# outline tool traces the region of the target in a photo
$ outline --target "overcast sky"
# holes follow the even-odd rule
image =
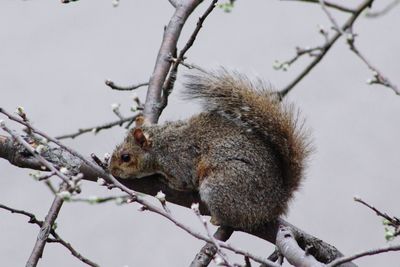
[[[132,101],[130,92],[115,92],[104,85],[104,80],[109,78],[122,85],[127,85],[147,81],[150,77],[165,26],[174,11],[167,1],[155,1],[121,0],[119,8],[113,8],[111,0],[82,0],[66,5],[56,1],[33,0],[27,1],[1,0],[0,7],[0,106],[12,111],[18,106],[23,106],[36,126],[52,135],[62,134],[116,119],[110,108],[111,103],[122,103],[121,111],[127,116]],[[339,40],[325,58],[289,95],[289,100],[299,107],[311,130],[316,150],[312,157],[303,187],[291,205],[288,220],[297,226],[334,245],[346,254],[387,245],[381,220],[369,210],[353,201],[353,196],[357,195],[390,214],[399,216],[400,157],[398,139],[400,132],[400,98],[387,88],[367,85],[366,80],[371,77],[371,72],[347,47],[343,40]],[[206,68],[223,66],[265,79],[276,88],[285,87],[308,62],[307,56],[285,72],[272,70],[274,60],[285,60],[294,55],[296,46],[307,47],[321,44],[323,40],[318,31],[318,25],[323,25],[329,30],[329,22],[319,6],[288,1],[255,1],[238,1],[232,13],[228,14],[217,8],[208,18],[193,47],[187,54],[188,60]],[[138,212],[138,205],[120,206],[111,203],[95,206],[68,202],[63,208],[58,219],[58,232],[84,255],[103,266],[187,266],[203,244],[158,215]],[[355,25],[358,46],[372,62],[396,84],[400,86],[400,38],[398,30],[400,7],[380,19],[368,19],[362,15]],[[33,212],[42,220],[51,204],[52,196],[45,186],[29,177],[29,171],[13,167],[6,161],[0,159],[0,203]],[[38,231],[36,226],[28,224],[26,218],[0,210],[0,257],[2,266],[24,266],[34,244]],[[111,152],[124,136],[124,129],[113,129],[94,136],[90,134],[65,142],[85,154]],[[199,111],[197,105],[179,100],[179,76],[178,83],[172,95],[170,104],[162,116],[162,121],[183,119]],[[39,266],[84,266],[60,246],[48,243]],[[274,250],[270,244],[245,234],[235,233],[230,242],[259,255],[268,255]],[[400,254],[392,253],[359,260],[361,266],[399,266]],[[171,205],[173,213],[184,222],[199,230],[201,226],[190,210]],[[208,6],[204,2],[185,26],[179,47],[183,45],[194,28],[197,18]],[[84,182],[82,196],[118,194],[118,191],[109,192],[94,183]],[[343,23],[347,16],[334,12],[339,22]],[[145,87],[136,92],[144,102]],[[376,10],[388,1],[376,1]],[[229,255],[231,260],[243,262],[240,257]],[[350,5],[361,1],[339,1]],[[11,127],[20,130],[18,125],[7,122]]]

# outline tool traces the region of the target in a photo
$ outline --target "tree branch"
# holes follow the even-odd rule
[[[58,243],[60,244],[69,250],[73,256],[74,256],[84,263],[85,263],[90,266],[94,267],[98,267],[100,266],[86,258],[73,248],[72,245],[61,238],[54,229],[50,229],[50,233],[54,238],[55,239],[49,238],[47,240],[48,243]],[[28,223],[35,224],[41,227],[43,226],[44,222],[40,220],[38,220],[34,214],[23,210],[19,210],[0,204],[0,208],[3,209],[10,211],[12,213],[24,215],[28,217],[29,217],[29,219]]]
[[[92,132],[96,134],[102,130],[111,128],[115,126],[121,126],[125,123],[130,121],[135,120],[138,115],[137,113],[136,115],[121,119],[111,122],[96,126],[86,128],[82,128],[78,129],[78,131],[74,133],[66,134],[55,137],[55,138],[60,140],[69,138],[73,139],[83,134],[87,133]]]
[[[51,230],[61,208],[63,203],[63,199],[60,196],[56,195],[46,217],[42,225],[36,241],[35,245],[29,258],[26,264],[26,267],[35,267],[42,256],[44,248]],[[65,183],[61,188],[65,190],[67,186]]]
[[[116,85],[113,81],[109,80],[106,80],[105,83],[108,86],[112,89],[114,90],[125,91],[131,91],[139,88],[144,86],[148,86],[149,84],[150,83],[146,82],[136,84],[129,86],[122,86]]]
[[[304,248],[308,246],[313,247],[309,251],[319,261],[326,263],[344,255],[334,247],[311,235],[301,230],[282,219],[279,219],[275,222],[270,222],[259,228],[251,231],[238,229],[235,230],[243,231],[261,238],[275,244],[276,236],[280,225],[290,227],[294,232],[300,247]],[[210,215],[206,207],[202,202],[197,192],[187,192],[177,191],[169,187],[163,181],[163,177],[158,175],[153,175],[143,179],[121,180],[122,184],[130,189],[150,195],[154,196],[160,191],[165,193],[169,202],[185,207],[191,208],[192,203],[200,203],[200,212],[204,215]],[[20,145],[16,144],[7,137],[0,136],[0,157],[7,159],[10,163],[20,167],[28,167],[26,168],[41,170],[41,163],[33,159],[29,155],[23,154],[24,148]],[[84,175],[83,179],[91,181],[97,181],[98,177],[103,177],[103,173],[98,168],[94,168],[85,162],[78,160],[61,148],[53,148],[50,153],[58,155],[57,157],[52,156],[51,161],[60,160],[64,166],[67,161],[75,162],[73,163],[79,167],[79,171]],[[25,158],[27,165],[24,165]],[[17,157],[17,161],[13,160]],[[7,153],[2,152],[7,151]]]
[[[170,57],[170,59],[173,63],[168,75],[163,85],[161,104],[161,111],[167,106],[168,102],[168,98],[173,88],[177,74],[178,68],[180,64],[184,65],[183,61],[185,57],[186,52],[192,47],[203,24],[208,15],[212,12],[215,7],[218,0],[213,0],[202,16],[198,20],[196,27],[189,39],[185,45],[179,53],[179,55],[175,58]]]
[[[400,5],[400,0],[393,0],[393,1],[383,8],[382,10],[374,12],[370,12],[366,13],[366,17],[371,18],[376,18],[385,15],[395,8],[399,3]]]
[[[400,92],[395,84],[391,83],[391,81],[386,77],[374,66],[370,62],[358,49],[355,44],[355,35],[352,31],[351,27],[346,30],[348,31],[346,40],[349,47],[351,51],[361,59],[374,74],[374,79],[369,81],[370,84],[377,83],[375,84],[380,84],[393,90],[396,95],[400,95]],[[339,27],[336,21],[333,16],[326,7],[326,4],[324,0],[319,0],[321,6],[323,10],[331,22],[335,30],[337,30],[340,35],[344,35],[347,33]]]
[[[207,243],[207,244],[203,246],[199,252],[195,257],[195,259],[191,262],[190,267],[204,267],[208,266],[213,258],[217,252],[217,247],[212,243]],[[217,240],[223,241],[227,241],[233,233],[233,229],[229,227],[220,226],[214,234],[214,238]]]
[[[187,19],[193,11],[201,2],[201,0],[188,0],[177,3],[175,0],[171,2],[176,5],[176,9],[168,25],[165,29],[163,39],[157,58],[154,70],[149,81],[149,85],[147,93],[144,111],[144,115],[146,122],[153,124],[153,123],[157,123],[159,117],[161,113],[160,107],[162,90],[163,85],[171,66],[169,56],[173,54],[176,49],[177,42],[179,38],[181,31]]]
[[[335,260],[329,264],[326,265],[326,267],[343,266],[341,264],[349,262],[362,257],[374,255],[378,254],[383,253],[394,251],[400,251],[400,245],[389,245],[391,246],[383,247],[383,248],[367,250],[367,251],[355,254],[351,256],[345,257],[340,258]]]
[[[392,231],[387,230],[389,229],[385,229],[386,231],[385,236],[387,240],[391,240],[395,237],[400,235],[400,219],[394,216],[392,217],[390,216],[386,213],[382,212],[373,206],[365,202],[365,201],[358,197],[354,197],[354,201],[358,202],[362,204],[370,209],[376,213],[376,215],[381,217],[385,219],[384,224],[392,227],[395,229]]]
[[[319,55],[314,58],[311,62],[295,79],[282,89],[279,93],[282,98],[288,93],[317,65],[322,59],[341,35],[340,31],[336,31],[336,32],[327,42],[323,47],[323,49]],[[364,0],[355,10],[350,17],[344,24],[341,28],[342,31],[345,31],[351,27],[363,11],[371,5],[374,0]],[[316,0],[317,3],[320,0]]]
[[[31,147],[22,137],[14,133],[2,122],[0,122],[0,128],[1,128],[7,132],[20,144],[32,155],[36,158],[41,165],[41,169],[46,168],[59,177],[68,185],[70,179],[63,173],[56,168],[48,161],[36,150]]]
[[[362,204],[375,212],[378,216],[382,217],[388,221],[394,226],[400,226],[400,219],[397,219],[399,218],[389,216],[387,213],[382,212],[373,206],[365,202],[365,201],[358,197],[354,197],[354,201],[358,202]]]
[[[258,229],[254,229],[253,231],[244,231],[253,235],[268,241],[273,244],[276,244],[277,235],[280,228],[283,227],[290,228],[298,244],[303,250],[307,249],[308,253],[312,255],[320,262],[324,263],[328,263],[332,261],[337,258],[343,257],[343,255],[338,249],[322,240],[315,237],[307,233],[286,221],[280,218],[273,222],[268,222]],[[350,262],[345,265],[341,265],[341,267],[356,267],[356,265]]]
[[[326,6],[344,12],[353,13],[357,12],[355,10],[329,1],[325,1]],[[319,3],[319,0],[280,0],[283,1],[293,1],[309,3]]]
[[[306,251],[300,248],[295,238],[293,233],[290,228],[286,227],[281,227],[278,232],[276,239],[276,245],[279,251],[288,261],[288,262],[294,266],[301,267],[323,267],[324,265],[319,262],[311,255]]]

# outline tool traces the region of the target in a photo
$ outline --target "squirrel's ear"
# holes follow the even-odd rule
[[[142,127],[144,123],[144,116],[142,115],[140,115],[136,117],[135,122],[135,126],[138,127]]]
[[[147,139],[143,131],[139,128],[135,128],[132,132],[132,134],[136,143],[137,144],[141,147],[143,148],[147,143]]]

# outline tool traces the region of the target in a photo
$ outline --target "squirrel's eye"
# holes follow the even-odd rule
[[[122,154],[121,156],[121,160],[124,162],[129,162],[130,160],[130,155],[128,154]]]

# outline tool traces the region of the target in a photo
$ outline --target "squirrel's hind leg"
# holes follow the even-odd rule
[[[215,225],[224,225],[226,226],[246,228],[253,223],[253,216],[247,216],[253,213],[255,208],[253,203],[248,200],[245,195],[249,193],[246,189],[247,183],[238,179],[239,175],[235,175],[235,173],[240,164],[231,165],[233,162],[221,168],[217,168],[218,171],[211,171],[207,176],[203,177],[199,187],[199,191],[201,199],[207,206],[211,215],[211,223]]]
[[[221,217],[221,206],[222,205],[223,205],[220,198],[219,200],[217,196],[219,190],[211,183],[204,181],[201,185],[199,189],[200,196],[202,201],[206,204],[208,209],[209,209],[211,217],[210,219],[210,223],[216,226],[221,226],[219,225],[223,224],[220,217],[224,218],[223,214]],[[212,177],[207,177],[208,179],[206,180],[211,180],[214,178]]]

